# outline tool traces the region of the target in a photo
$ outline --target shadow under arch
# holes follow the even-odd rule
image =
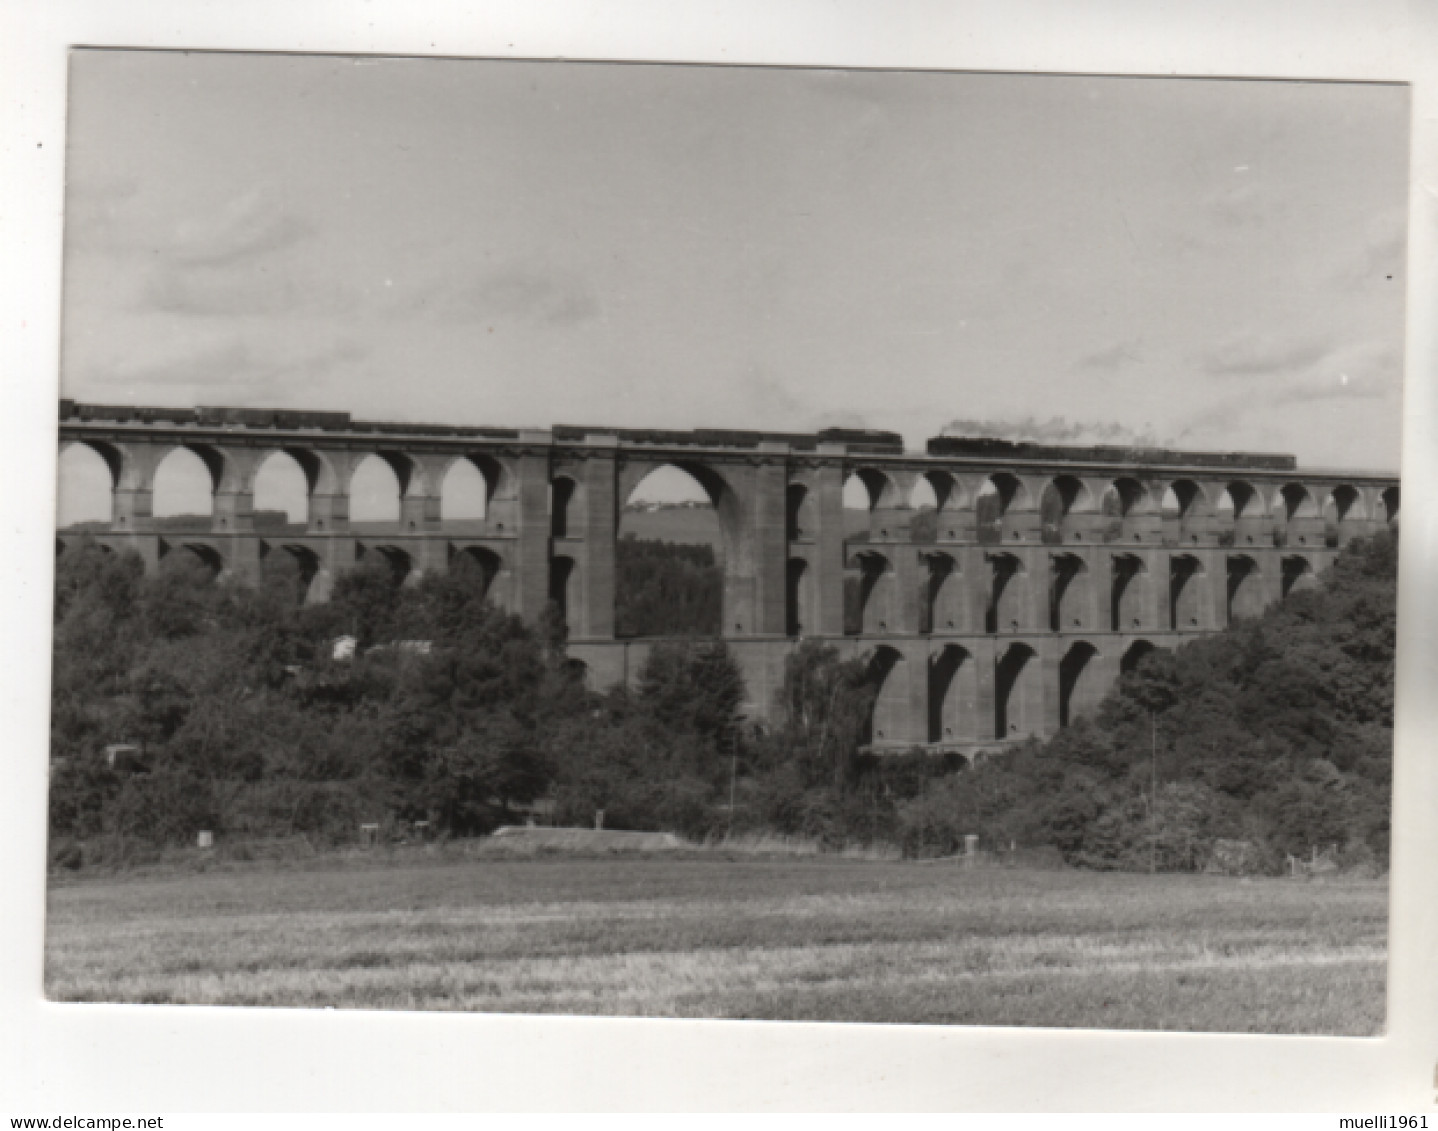
[[[941,469],[926,469],[917,477],[911,502],[916,512],[914,527],[915,541],[936,542],[956,542],[964,535],[964,526],[960,521],[961,513],[965,508],[967,501],[962,483],[954,474]],[[921,504],[918,498],[921,486],[925,483],[932,494],[934,512],[932,518],[932,537],[919,537],[927,534],[927,521],[919,523]]]
[[[1157,646],[1147,639],[1141,639],[1133,641],[1122,655],[1120,662],[1120,675],[1126,675],[1134,672],[1145,658],[1157,650]]]
[[[990,574],[985,613],[985,632],[991,634],[1006,630],[1015,631],[1024,628],[1023,583],[1019,580],[1027,574],[1022,559],[1010,553],[993,553],[986,556]]]
[[[318,603],[328,598],[327,588],[315,584],[322,571],[322,564],[317,554],[307,546],[301,544],[261,540],[260,545],[260,576],[263,585],[272,591],[282,588],[289,590],[290,602],[296,606]]]
[[[1202,614],[1201,588],[1207,573],[1200,559],[1191,554],[1173,554],[1169,560],[1168,627],[1173,631],[1200,627]]]
[[[846,604],[846,631],[850,634],[865,634],[888,632],[893,621],[893,567],[888,557],[876,551],[866,550],[853,555],[858,575],[851,590],[854,595]]]
[[[1093,706],[1096,666],[1093,662],[1099,655],[1097,647],[1086,641],[1078,641],[1072,645],[1061,659],[1059,667],[1059,726],[1068,727],[1078,712],[1082,712]]]
[[[1017,476],[1009,472],[997,471],[986,477],[974,498],[974,506],[977,536],[977,541],[984,544],[997,544],[1003,542],[1003,518],[1012,512],[1030,510],[1031,504],[1028,490]]]
[[[1051,558],[1051,575],[1049,619],[1049,629],[1054,632],[1085,626],[1085,608],[1088,603],[1091,581],[1089,565],[1080,555],[1071,553],[1054,553]]]
[[[1076,477],[1065,474],[1056,476],[1044,485],[1040,500],[1042,541],[1051,544],[1060,544],[1067,540],[1068,524],[1067,520],[1071,514],[1090,514],[1096,507],[1091,491]]]
[[[569,538],[583,528],[583,517],[581,513],[582,501],[578,480],[569,475],[559,474],[550,479],[550,493],[551,537],[557,539]]]
[[[368,558],[371,553],[378,555],[390,571],[392,583],[398,588],[417,580],[414,562],[409,552],[400,547],[381,543],[356,543],[357,557],[361,560]]]
[[[961,630],[964,622],[962,603],[962,580],[957,560],[950,553],[930,551],[921,555],[928,572],[922,582],[919,631],[926,634],[937,632],[953,632]]]
[[[161,573],[185,573],[197,577],[206,577],[211,581],[218,581],[225,571],[226,565],[224,557],[215,547],[201,542],[162,539],[159,544],[160,568]]]
[[[996,666],[994,692],[994,738],[999,739],[1022,736],[1037,731],[1037,714],[1041,709],[1041,690],[1038,686],[1038,672],[1039,664],[1035,650],[1024,642],[1014,642],[999,657]]]
[[[1285,598],[1292,593],[1314,588],[1318,582],[1310,560],[1302,555],[1285,555],[1281,561],[1281,596]]]
[[[960,645],[948,644],[929,661],[927,741],[931,743],[947,742],[966,737],[972,728],[966,724],[965,713],[972,709],[976,698],[975,687],[976,674],[971,653]]]
[[[806,625],[811,621],[811,600],[808,562],[801,558],[788,558],[786,565],[785,608],[785,634],[790,637],[799,637],[804,633]]]
[[[566,555],[556,555],[551,558],[548,596],[567,634],[578,616],[580,596],[578,592],[579,574],[576,560]]]
[[[466,546],[459,549],[451,549],[449,564],[449,568],[452,573],[472,576],[477,582],[483,595],[488,598],[492,598],[495,582],[503,567],[503,560],[499,554],[490,548],[482,546]]]
[[[1262,582],[1259,564],[1254,558],[1244,554],[1232,554],[1227,556],[1226,569],[1226,618],[1229,625],[1240,619],[1256,617],[1262,613],[1263,600],[1261,588]]]
[[[1135,554],[1119,553],[1112,556],[1112,585],[1110,593],[1110,630],[1115,632],[1142,625],[1143,591],[1148,575],[1148,567],[1142,558]]]
[[[888,645],[880,645],[874,649],[868,660],[865,683],[870,692],[870,700],[860,735],[860,744],[867,746],[877,742],[892,741],[899,733],[899,717],[905,705],[902,701],[900,671],[905,662],[901,653]]]

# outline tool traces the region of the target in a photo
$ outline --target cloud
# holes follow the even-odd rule
[[[392,310],[422,312],[446,321],[481,323],[498,320],[553,326],[568,326],[598,318],[601,307],[591,284],[566,270],[518,265],[510,265],[476,275],[459,273],[455,278],[434,279],[418,286],[396,290]]]
[[[342,368],[351,367],[369,357],[366,351],[347,337],[323,347],[288,351],[257,347],[251,342],[234,338],[198,347],[175,349],[142,358],[122,358],[86,369],[67,382],[67,396],[113,398],[118,390],[139,404],[153,398],[163,403],[182,401],[202,404],[235,403],[248,405],[305,403],[307,390]]]
[[[143,224],[133,224],[123,245],[111,244],[112,250],[144,252],[144,266],[127,268],[141,280],[136,306],[139,310],[212,317],[286,317],[317,313],[340,314],[352,312],[357,304],[356,288],[327,273],[323,256],[291,254],[318,235],[314,223],[287,208],[280,195],[261,187],[232,198],[212,213],[156,224],[148,234]]]
[[[991,438],[1028,442],[1084,445],[1095,444],[1141,447],[1164,447],[1174,442],[1158,437],[1150,424],[1138,429],[1118,422],[1098,422],[1070,421],[1059,415],[1044,421],[1030,416],[1019,419],[1003,420],[955,419],[943,428],[941,435]]]
[[[212,202],[194,202],[192,214],[176,219],[172,204],[157,211],[157,200],[134,178],[112,178],[72,187],[67,197],[66,238],[69,250],[129,256],[141,255],[173,266],[218,268],[262,257],[301,244],[318,233],[312,220],[289,208],[280,192],[264,187],[252,189],[214,206]]]
[[[1272,194],[1265,191],[1263,182],[1252,175],[1251,171],[1244,170],[1247,175],[1208,194],[1200,203],[1201,213],[1221,227],[1232,229],[1260,225],[1269,220],[1274,212],[1275,201]]]
[[[1357,247],[1345,250],[1337,260],[1328,277],[1331,282],[1348,288],[1373,282],[1394,286],[1402,286],[1396,281],[1401,278],[1406,261],[1407,239],[1407,208],[1395,207],[1375,214],[1370,220]]]
[[[317,228],[310,220],[287,209],[272,191],[257,188],[232,200],[214,212],[183,220],[176,226],[170,245],[162,252],[170,259],[186,265],[218,267],[281,250],[306,240],[315,234]]]
[[[1335,354],[1321,369],[1280,385],[1271,391],[1266,402],[1276,406],[1317,401],[1366,401],[1397,397],[1401,389],[1402,359],[1400,350],[1376,341],[1361,343]]]
[[[65,219],[64,224],[67,249],[75,251],[132,251],[149,241],[136,231],[137,223],[132,206],[139,193],[140,185],[135,178],[96,178],[85,185],[71,184],[67,190]]]
[[[233,259],[221,265],[179,265],[161,262],[154,265],[147,275],[138,300],[141,310],[209,317],[288,317],[352,314],[358,310],[365,296],[362,287],[322,274],[310,272],[304,266],[252,260]]]
[[[1329,339],[1312,337],[1290,339],[1264,334],[1245,334],[1228,339],[1201,357],[1200,364],[1205,372],[1220,378],[1280,375],[1309,369],[1332,354],[1333,347]]]
[[[1318,417],[1303,417],[1329,422],[1323,426],[1336,436],[1353,427],[1354,419],[1364,419],[1381,401],[1397,399],[1401,388],[1402,353],[1388,344],[1375,340],[1324,351],[1318,361],[1301,371],[1274,372],[1271,380],[1230,385],[1231,391],[1206,410],[1187,418],[1177,440],[1209,447],[1255,446],[1253,440],[1234,441],[1234,436],[1282,435],[1284,428],[1292,429],[1293,412],[1309,407],[1322,408]],[[1268,444],[1291,445],[1293,440],[1277,440]]]
[[[1116,343],[1110,347],[1087,354],[1079,358],[1075,364],[1081,368],[1108,371],[1117,370],[1131,364],[1136,364],[1142,360],[1139,340],[1131,340]]]

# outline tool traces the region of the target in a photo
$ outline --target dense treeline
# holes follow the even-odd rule
[[[53,836],[108,852],[193,840],[198,830],[254,836],[303,835],[330,842],[353,838],[361,824],[398,825],[421,820],[447,835],[479,834],[515,817],[540,796],[553,801],[559,821],[590,822],[596,809],[608,809],[612,823],[654,822],[702,835],[724,745],[729,745],[743,686],[722,647],[658,648],[635,693],[591,694],[564,655],[556,618],[534,632],[484,601],[482,576],[463,570],[402,589],[379,557],[339,579],[327,604],[299,608],[300,578],[277,569],[255,590],[214,584],[206,570],[181,553],[158,576],[146,577],[139,560],[90,547],[65,553],[57,566],[50,815]],[[105,756],[105,746],[122,742],[139,748],[118,764]],[[358,645],[348,659],[332,642],[352,634]]]
[[[718,636],[722,617],[723,574],[711,546],[703,544],[683,544],[625,536],[616,542],[616,634],[621,637],[658,636]]]
[[[402,588],[381,558],[339,578],[328,604],[300,607],[301,579],[279,559],[256,590],[217,584],[182,552],[151,578],[136,559],[89,547],[65,552],[57,564],[50,821],[57,848],[81,844],[86,858],[129,857],[212,830],[220,839],[300,835],[326,844],[353,839],[363,823],[398,831],[422,820],[440,835],[475,835],[523,817],[542,799],[558,824],[589,825],[602,809],[607,827],[665,829],[700,838],[733,829],[809,836],[831,844],[888,841],[925,856],[955,851],[969,833],[992,845],[1050,846],[1071,863],[1097,868],[1201,867],[1223,839],[1251,846],[1251,866],[1280,868],[1284,855],[1337,844],[1349,861],[1386,861],[1395,621],[1396,540],[1383,535],[1344,551],[1327,585],[1294,595],[1262,618],[1144,660],[1091,719],[968,768],[955,756],[871,756],[860,743],[876,691],[867,665],[809,639],[789,657],[774,726],[763,733],[740,720],[745,687],[724,644],[695,638],[655,647],[634,688],[593,693],[566,657],[556,615],[533,630],[484,601],[484,577],[461,571]],[[103,748],[120,741],[139,749],[112,765]],[[357,638],[351,659],[333,648],[339,635]]]

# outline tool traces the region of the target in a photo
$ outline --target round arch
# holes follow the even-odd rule
[[[1059,725],[1067,728],[1076,717],[1092,710],[1102,696],[1096,660],[1099,656],[1098,648],[1087,641],[1077,641],[1069,648],[1060,661],[1059,670]]]
[[[790,482],[786,488],[786,540],[790,542],[808,541],[812,538],[815,526],[810,490],[807,484],[800,482]]]
[[[1146,657],[1157,650],[1157,646],[1152,642],[1146,639],[1139,639],[1132,642],[1125,650],[1120,661],[1120,672],[1125,675],[1134,672]]]
[[[553,477],[550,484],[551,537],[558,539],[581,536],[585,518],[582,513],[583,499],[578,480],[571,476],[561,474]]]
[[[294,454],[286,449],[275,449],[263,455],[255,470],[252,483],[253,506],[258,522],[264,513],[283,512],[286,525],[307,524],[309,516],[309,497],[313,490],[314,478]]]
[[[1150,492],[1140,481],[1130,476],[1122,476],[1113,480],[1104,491],[1102,502],[1102,510],[1105,515],[1121,518],[1133,517],[1152,513],[1156,509]]]
[[[1262,494],[1249,482],[1242,480],[1234,480],[1225,484],[1218,497],[1215,510],[1219,516],[1231,520],[1257,518],[1265,517],[1267,512]]]
[[[1288,483],[1279,490],[1275,503],[1281,506],[1284,519],[1288,521],[1317,517],[1319,513],[1318,504],[1307,487],[1299,483]]]
[[[971,653],[958,644],[947,644],[929,660],[927,742],[942,743],[972,737],[973,724],[964,714],[965,705],[977,702],[977,672]]]
[[[224,574],[226,566],[224,557],[216,547],[200,542],[179,541],[172,544],[162,539],[160,547],[160,570],[165,573],[179,572],[188,573],[194,576],[205,576],[210,581],[216,581]]]
[[[294,605],[312,604],[327,598],[328,592],[318,592],[322,587],[316,583],[322,572],[322,564],[317,554],[307,546],[293,543],[281,543],[274,545],[261,542],[261,580],[267,588],[288,590]]]
[[[110,526],[114,518],[114,493],[119,481],[121,462],[119,452],[111,446],[84,441],[62,442],[58,458],[57,475],[57,529],[64,529],[81,524]]]
[[[206,526],[214,514],[214,499],[224,475],[224,460],[218,451],[205,445],[180,444],[171,448],[156,462],[151,491],[151,514],[156,518],[205,520]]]
[[[891,742],[901,738],[905,731],[903,720],[907,705],[904,693],[905,659],[899,651],[886,645],[880,645],[874,649],[869,658],[866,671],[866,682],[871,691],[872,696],[864,727],[861,732],[862,745]]]
[[[1262,578],[1258,560],[1246,554],[1232,554],[1227,557],[1227,579],[1226,583],[1227,601],[1227,622],[1231,624],[1237,619],[1257,617],[1263,610]]]
[[[350,470],[347,487],[351,520],[356,529],[397,529],[401,519],[403,499],[406,493],[413,468],[408,459],[395,459],[388,453],[372,452],[363,456]]]
[[[1039,670],[1040,664],[1033,648],[1021,642],[1015,642],[1004,651],[997,661],[994,697],[994,738],[999,739],[1019,738],[1039,731],[1042,714],[1042,683]]]
[[[991,634],[1003,631],[1017,631],[1026,627],[1025,586],[1021,580],[1027,572],[1022,560],[1013,554],[1000,552],[986,555],[990,575],[986,605],[985,631]]]
[[[1110,629],[1115,632],[1144,626],[1144,600],[1149,571],[1145,559],[1135,554],[1119,553],[1112,556],[1112,584],[1110,594]]]
[[[1187,554],[1174,554],[1169,559],[1169,592],[1168,596],[1169,626],[1173,631],[1200,628],[1203,621],[1203,608],[1202,593],[1206,571],[1200,558]]]
[[[704,463],[681,459],[629,463],[621,469],[618,488],[620,509],[615,563],[614,622],[619,636],[642,636],[685,632],[703,636],[743,634],[755,628],[754,588],[743,579],[753,568],[753,549],[743,534],[740,497],[723,473]]]
[[[1317,579],[1311,561],[1303,555],[1285,555],[1281,561],[1281,596],[1285,598],[1293,593],[1313,588],[1317,585]]]
[[[1180,520],[1205,516],[1210,510],[1207,494],[1200,483],[1190,479],[1178,479],[1167,484],[1160,502],[1160,513],[1163,518]]]
[[[924,633],[961,631],[966,619],[963,605],[963,592],[959,564],[954,556],[943,552],[927,552],[921,556],[927,572],[922,584],[919,630]]]
[[[1081,555],[1070,553],[1053,553],[1051,557],[1051,571],[1049,591],[1049,628],[1055,632],[1087,627],[1087,611],[1091,598],[1092,581],[1088,564]]]
[[[361,558],[366,557],[372,552],[379,555],[390,570],[393,583],[398,587],[408,584],[417,579],[414,562],[407,550],[397,546],[380,543],[372,543],[367,545],[361,544],[357,546]]]
[[[1383,491],[1380,496],[1383,512],[1383,517],[1387,524],[1396,525],[1399,519],[1400,495],[1400,488],[1396,485]]]
[[[503,559],[495,550],[484,546],[473,545],[451,550],[449,561],[450,572],[456,574],[471,574],[479,580],[481,592],[488,596],[492,594],[495,581],[504,567]]]
[[[850,615],[846,617],[846,629],[853,633],[863,634],[888,633],[894,624],[894,573],[892,564],[887,556],[876,551],[861,551],[852,560],[858,571],[852,587],[846,585],[846,590],[855,594],[846,604]]]
[[[489,481],[472,459],[461,456],[450,461],[440,477],[437,485],[439,498],[439,516],[442,528],[453,532],[471,525],[482,526],[488,515],[492,492]]]

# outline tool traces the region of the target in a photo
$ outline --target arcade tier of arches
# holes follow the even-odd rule
[[[1165,645],[1143,636],[1115,639],[1023,639],[981,642],[943,642],[919,651],[900,642],[880,644],[858,654],[865,664],[870,706],[861,741],[876,749],[924,746],[971,751],[1033,736],[1048,735],[1095,711],[1119,675],[1136,670],[1146,657]]]
[[[847,453],[804,458],[762,445],[754,455],[651,453],[597,436],[564,446],[542,433],[535,444],[424,447],[401,437],[325,444],[290,436],[240,445],[211,432],[145,441],[79,430],[62,436],[60,541],[80,531],[131,543],[155,566],[177,536],[208,549],[222,576],[254,580],[288,562],[308,600],[321,599],[336,575],[374,552],[394,561],[406,584],[485,554],[491,593],[528,618],[556,606],[574,638],[613,639],[618,604],[616,550],[635,489],[659,471],[685,476],[705,503],[721,594],[715,633],[735,638],[934,636],[1212,631],[1311,585],[1344,540],[1398,521],[1398,487],[1390,482],[1217,472],[1168,475],[968,467],[960,460],[882,461]]]

